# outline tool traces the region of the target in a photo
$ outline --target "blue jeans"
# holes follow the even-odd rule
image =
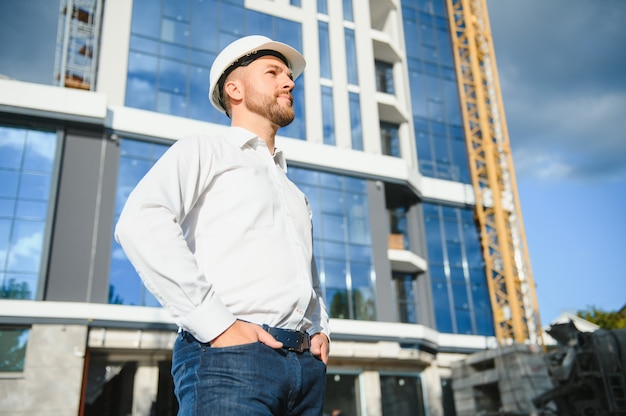
[[[179,416],[229,415],[262,416],[292,415],[305,416],[322,415],[325,386],[326,365],[307,351],[300,353],[288,351],[284,349],[273,349],[259,342],[223,348],[211,348],[209,344],[199,342],[187,332],[181,332],[177,338],[173,348],[172,371],[175,387],[175,392],[179,405]]]

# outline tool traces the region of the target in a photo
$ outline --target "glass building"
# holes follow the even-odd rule
[[[454,414],[450,385],[450,362],[494,344],[493,320],[479,234],[474,217],[474,202],[445,0],[26,0],[0,3],[0,199],[0,391],[0,408],[16,414],[35,414],[42,404],[62,414],[103,415],[174,415],[177,409],[169,369],[176,326],[141,282],[113,236],[114,225],[130,191],[172,142],[191,134],[213,135],[230,121],[211,107],[207,97],[210,65],[218,52],[235,38],[259,33],[289,44],[302,52],[308,63],[294,90],[296,121],[279,131],[277,142],[288,158],[288,175],[308,196],[314,213],[315,253],[331,318],[332,348],[327,377],[326,411],[341,409],[347,415],[393,415]]]

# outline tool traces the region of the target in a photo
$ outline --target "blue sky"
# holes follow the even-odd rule
[[[616,311],[626,304],[626,234],[626,32],[622,27],[626,17],[626,2],[621,0],[487,0],[493,38],[527,241],[543,325],[562,313],[595,307],[609,311]]]

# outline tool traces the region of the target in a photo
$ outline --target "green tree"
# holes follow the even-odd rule
[[[9,299],[32,299],[32,293],[27,282],[20,282],[13,278],[10,278],[6,286],[1,288],[0,294],[0,298]]]
[[[605,311],[595,307],[590,307],[586,310],[581,310],[577,312],[577,316],[595,324],[604,329],[612,330],[615,329],[622,329],[626,328],[626,306],[618,311]]]

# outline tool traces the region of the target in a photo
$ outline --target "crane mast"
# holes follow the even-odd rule
[[[463,117],[471,176],[476,199],[475,217],[480,230],[481,241],[493,314],[496,337],[500,345],[522,343],[543,345],[539,313],[522,220],[507,130],[504,115],[493,46],[485,0],[446,0]]]

